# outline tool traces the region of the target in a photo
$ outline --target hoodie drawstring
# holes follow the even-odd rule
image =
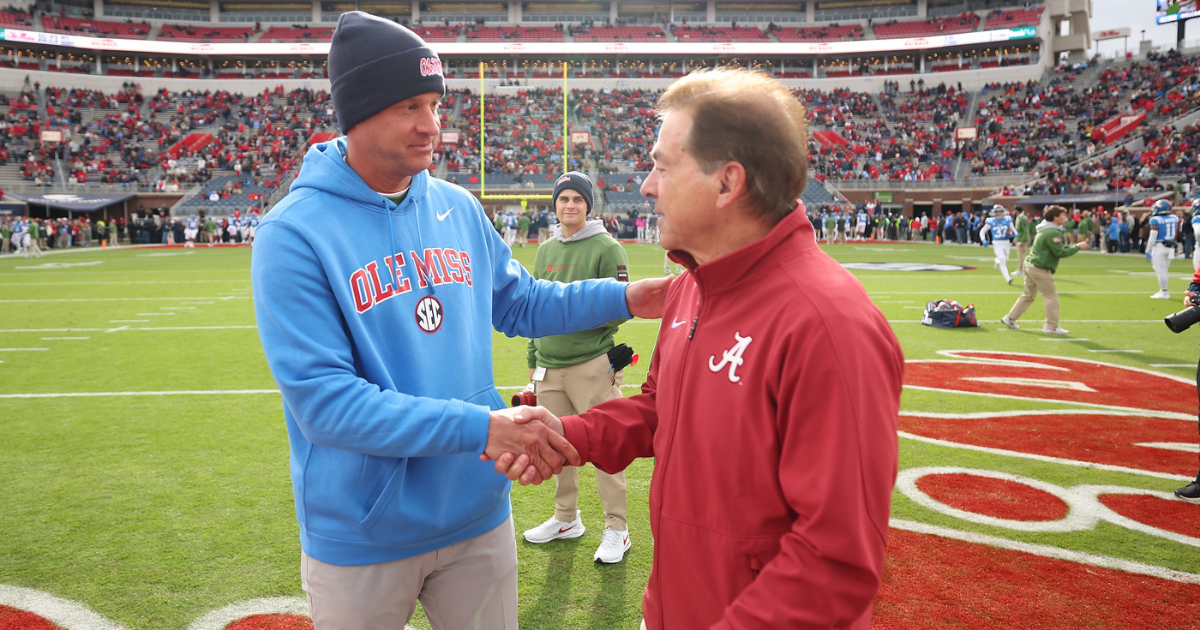
[[[384,203],[387,216],[389,241],[391,251],[392,265],[391,273],[394,286],[399,286],[399,279],[396,274],[398,266],[396,256],[402,256],[402,253],[397,252],[394,243],[394,238],[392,222],[392,209],[387,207],[389,201],[385,200]],[[417,206],[417,200],[413,198],[414,210],[414,214],[416,221],[418,244],[419,251],[424,252],[423,241],[421,234],[419,210]],[[432,277],[426,277],[426,284],[430,294],[435,294],[436,291]],[[400,207],[397,203],[396,208]]]

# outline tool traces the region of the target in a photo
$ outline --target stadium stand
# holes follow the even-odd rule
[[[19,27],[28,28],[32,26],[29,13],[9,7],[5,9],[0,10],[0,26],[11,27]]]
[[[334,29],[330,27],[307,27],[296,25],[287,28],[277,27],[271,27],[258,41],[276,42],[329,42],[332,38]]]
[[[778,29],[774,31],[775,38],[781,42],[792,42],[818,40],[829,41],[844,41],[865,39],[865,33],[862,25],[857,24],[853,25],[840,26],[835,23],[828,26],[812,28],[792,28]]]
[[[254,29],[245,27],[215,27],[207,25],[184,25],[164,24],[158,38],[164,40],[181,40],[215,42],[229,42],[248,41],[255,33]]]
[[[461,25],[456,27],[442,26],[425,26],[418,22],[408,27],[428,42],[452,42],[457,40],[462,29]]]
[[[912,21],[902,21],[891,20],[880,24],[874,24],[872,28],[877,39],[884,39],[943,35],[970,32],[975,30],[980,22],[979,15],[972,13],[966,13],[960,16],[949,18],[934,18],[926,20]]]
[[[90,35],[109,36],[127,39],[145,39],[152,29],[149,23],[118,22],[47,15],[42,18],[43,29],[48,32],[67,33],[77,33]]]
[[[710,42],[755,41],[760,41],[769,37],[762,31],[753,27],[730,28],[726,27],[685,26],[673,28],[670,32],[681,42],[705,41]]]
[[[573,34],[574,41],[623,41],[638,42],[663,41],[666,37],[666,33],[657,26],[609,26],[605,25],[582,30]]]
[[[488,27],[468,28],[465,37],[467,41],[510,41],[533,42],[560,42],[566,40],[562,30],[554,27],[537,27],[521,26],[519,27]]]
[[[985,24],[985,30],[1026,26],[1037,26],[1045,9],[1044,7],[1004,11],[998,9],[988,14]]]

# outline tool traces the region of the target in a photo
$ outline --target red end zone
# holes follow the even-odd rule
[[[882,630],[979,629],[1054,628],[1155,629],[1195,627],[1200,616],[1200,585],[1188,584],[951,539],[894,529],[890,529],[884,582],[875,603],[872,628]]]
[[[62,630],[60,627],[36,614],[7,606],[0,605],[0,630]]]

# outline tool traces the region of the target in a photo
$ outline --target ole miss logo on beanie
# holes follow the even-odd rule
[[[422,76],[438,75],[439,76],[443,75],[442,66],[440,59],[436,57],[427,57],[420,60],[420,71]]]

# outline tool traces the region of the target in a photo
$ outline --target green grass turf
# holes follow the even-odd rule
[[[132,630],[181,629],[214,608],[258,597],[300,595],[297,539],[280,402],[277,394],[0,398],[0,583],[35,588],[84,604]],[[55,252],[40,260],[0,257],[0,348],[43,348],[47,351],[0,352],[0,395],[47,393],[274,389],[253,326],[248,249],[202,249]],[[937,358],[939,349],[975,349],[1057,354],[1150,369],[1189,378],[1195,367],[1151,367],[1154,363],[1195,365],[1197,332],[1173,336],[1160,321],[1180,305],[1146,297],[1158,288],[1149,266],[1141,256],[1085,253],[1064,261],[1057,276],[1064,326],[1086,341],[1046,341],[1040,332],[1041,300],[1025,315],[1023,331],[1009,331],[996,322],[1020,293],[1020,278],[1010,287],[992,270],[990,249],[919,243],[874,245],[852,244],[825,247],[841,262],[941,262],[980,268],[953,272],[854,272],[893,325],[908,358]],[[591,561],[604,524],[591,468],[582,473],[580,502],[588,532],[583,538],[537,546],[520,541],[520,621],[523,628],[637,628],[651,559],[647,498],[653,462],[643,459],[628,470],[628,507],[633,547],[623,564],[599,567]],[[1200,573],[1200,560],[1192,548],[1105,524],[1091,531],[1066,534],[1027,534],[967,523],[931,512],[896,492],[893,516]],[[1098,471],[901,440],[901,467],[948,465],[1012,472],[1060,485],[1110,484],[1170,491],[1178,483],[1139,475]],[[1072,406],[910,390],[903,394],[904,409],[945,412],[1066,408]],[[915,324],[925,301],[943,297],[976,304],[983,326],[972,330],[936,330]],[[512,499],[517,531],[536,526],[553,511],[553,485],[513,488]],[[524,340],[495,335],[496,384],[519,387],[527,381]],[[633,321],[618,336],[641,353],[642,362],[625,373],[630,386],[644,381],[658,322]],[[661,275],[663,254],[656,246],[628,245],[633,278]],[[1190,261],[1174,262],[1171,292],[1181,298],[1191,271]],[[532,263],[534,247],[515,253],[524,264]],[[1088,350],[1132,350],[1142,353],[1095,353]],[[412,624],[429,627],[420,613]]]

